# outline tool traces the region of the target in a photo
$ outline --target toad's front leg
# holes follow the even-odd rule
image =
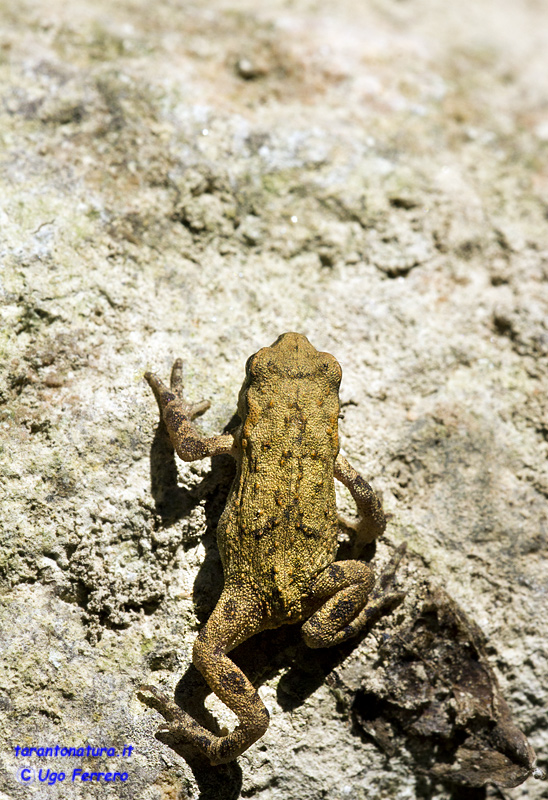
[[[235,759],[265,733],[269,723],[269,714],[253,685],[243,673],[225,654],[263,628],[261,604],[241,587],[236,595],[225,589],[208,621],[196,639],[193,650],[193,663],[202,674],[213,691],[238,717],[238,726],[231,732],[222,736],[216,736],[198,723],[186,712],[155,687],[141,686],[138,692],[139,698],[148,705],[156,709],[165,717],[167,725],[162,725],[158,731],[162,740],[169,744],[190,743],[206,756],[213,765],[229,762]]]
[[[386,521],[381,502],[373,489],[352,466],[348,461],[339,454],[336,459],[334,467],[334,476],[348,488],[358,508],[359,518],[356,523],[340,518],[344,526],[354,531],[355,537],[352,554],[355,559],[360,556],[363,546],[371,542],[382,534],[386,527]]]
[[[170,389],[161,381],[155,373],[147,372],[144,376],[152,389],[158,403],[161,418],[165,425],[174,448],[183,461],[192,461],[215,455],[225,454],[236,455],[233,437],[229,434],[212,437],[203,437],[191,422],[209,408],[209,401],[192,404],[187,403],[183,397],[183,363],[181,359],[177,359],[172,367]]]

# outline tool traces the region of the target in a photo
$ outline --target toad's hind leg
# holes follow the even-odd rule
[[[198,723],[175,703],[154,687],[142,686],[139,691],[139,698],[148,705],[156,709],[165,717],[167,724],[160,727],[158,732],[175,743],[191,743],[206,756],[213,765],[229,762],[236,758],[264,734],[269,725],[269,714],[253,685],[243,673],[226,654],[239,644],[261,630],[263,626],[258,602],[248,597],[244,603],[241,591],[238,598],[232,597],[225,589],[208,621],[195,641],[193,652],[193,663],[202,674],[213,691],[238,717],[238,724],[234,730],[226,735],[216,736]]]
[[[340,644],[357,635],[369,621],[385,610],[393,607],[403,600],[404,593],[394,589],[393,585],[397,568],[407,547],[403,544],[397,548],[392,558],[379,576],[376,582],[373,571],[367,564],[354,560],[335,562],[325,569],[313,582],[308,600],[318,608],[303,625],[302,630],[304,641],[311,648],[327,647]]]

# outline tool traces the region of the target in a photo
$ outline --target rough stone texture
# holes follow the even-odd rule
[[[387,542],[406,541],[429,575],[478,625],[513,718],[546,764],[548,741],[547,465],[548,433],[548,82],[548,4],[541,2],[391,0],[252,4],[247,0],[190,5],[168,0],[4,2],[1,10],[0,205],[1,282],[0,460],[1,700],[7,712],[2,727],[0,798],[111,796],[111,787],[69,782],[72,767],[126,769],[130,778],[115,792],[122,798],[306,798],[501,797],[492,787],[463,795],[442,784],[426,784],[405,752],[388,754],[353,721],[336,682],[371,693],[384,621],[325,680],[314,677],[315,652],[301,650],[296,632],[280,632],[246,650],[250,674],[270,647],[260,691],[273,716],[267,736],[221,773],[194,769],[153,738],[158,716],[137,702],[134,688],[151,676],[172,691],[187,665],[193,638],[219,593],[220,571],[212,534],[229,478],[225,464],[178,465],[180,489],[168,468],[169,505],[150,484],[150,453],[158,410],[141,374],[150,367],[166,375],[174,355],[185,357],[189,398],[213,401],[201,429],[218,433],[233,415],[246,357],[287,329],[305,333],[316,347],[332,352],[343,366],[342,450],[382,493],[391,518]],[[15,759],[16,746],[135,746],[130,759]],[[69,773],[62,786],[18,784],[15,771],[24,763]],[[530,779],[504,797],[547,798],[547,785]],[[232,723],[226,709],[210,703],[222,724]],[[283,683],[289,668],[297,674],[297,688]],[[314,674],[299,692],[298,670]],[[349,497],[340,491],[342,510],[351,511]],[[388,548],[381,542],[376,558],[386,561]]]

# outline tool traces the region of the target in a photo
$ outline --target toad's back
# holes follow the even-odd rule
[[[242,423],[236,438],[240,454],[237,473],[228,503],[218,527],[219,547],[224,566],[226,584],[243,581],[254,585],[281,614],[298,618],[301,600],[311,579],[333,560],[337,544],[337,524],[334,484],[334,464],[338,451],[338,429],[340,366],[333,356],[316,350],[302,334],[285,333],[271,346],[262,349],[248,360],[245,379],[239,398],[239,412]]]

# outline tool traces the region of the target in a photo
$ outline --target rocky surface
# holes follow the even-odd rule
[[[235,764],[217,771],[189,764],[153,738],[159,717],[136,701],[135,688],[150,677],[172,691],[188,665],[192,643],[221,589],[213,528],[231,477],[225,463],[178,465],[179,482],[167,461],[159,486],[149,478],[157,409],[141,374],[151,367],[166,376],[174,356],[184,356],[189,397],[213,401],[201,429],[218,433],[233,416],[246,358],[286,329],[304,332],[316,347],[333,353],[343,366],[341,435],[344,453],[382,492],[391,523],[375,557],[382,564],[395,544],[407,540],[411,552],[400,581],[412,594],[417,582],[443,588],[473,623],[512,717],[546,765],[548,746],[548,512],[548,167],[548,6],[540,2],[382,0],[367,4],[239,1],[192,5],[104,0],[4,3],[0,39],[0,249],[1,253],[0,488],[2,659],[0,694],[3,706],[1,798],[107,796],[112,787],[72,781],[72,768],[128,771],[128,780],[115,789],[121,797],[387,798],[547,797],[547,784],[530,779],[516,788],[465,787],[428,776],[406,739],[391,747],[383,720],[372,722],[365,699],[384,696],[391,679],[381,645],[395,625],[410,625],[411,599],[347,653],[321,656],[301,646],[296,630],[274,632],[240,654],[271,712],[271,729]],[[16,758],[13,747],[135,747],[127,757]],[[39,782],[38,768],[68,774],[61,786]],[[17,782],[17,770],[27,764],[36,769],[34,784]],[[233,724],[229,711],[207,700],[221,724]],[[352,510],[348,494],[339,492],[342,510]]]

